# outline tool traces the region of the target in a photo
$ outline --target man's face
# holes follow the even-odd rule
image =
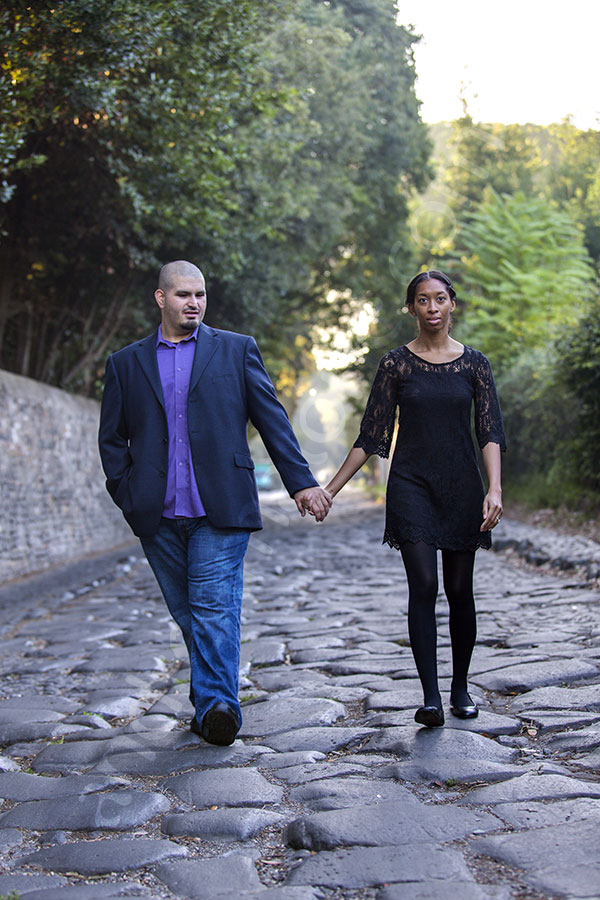
[[[163,337],[174,342],[181,340],[194,331],[200,324],[204,316],[206,308],[206,294],[204,278],[200,274],[198,277],[192,276],[175,276],[171,285],[167,291],[159,289],[155,292],[155,299],[161,311],[161,320]]]

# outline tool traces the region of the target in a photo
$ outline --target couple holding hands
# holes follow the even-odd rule
[[[205,326],[206,292],[203,274],[195,265],[179,259],[161,268],[155,297],[162,321],[153,334],[111,355],[107,362],[98,441],[108,491],[141,543],[172,616],[182,631],[190,659],[190,699],[196,711],[189,726],[210,744],[231,745],[241,725],[238,684],[244,558],[251,532],[262,527],[247,433],[248,420],[255,426],[299,511],[323,522],[336,495],[373,453],[388,457],[399,409],[396,444],[388,482],[384,541],[401,552],[409,583],[409,636],[423,690],[423,705],[414,713],[416,722],[431,728],[445,723],[437,675],[435,604],[438,590],[437,549],[442,551],[444,589],[449,603],[452,656],[451,713],[465,719],[477,716],[477,708],[467,691],[467,674],[476,635],[473,577],[475,549],[491,546],[490,532],[502,515],[499,451],[505,447],[501,415],[490,365],[483,354],[450,338],[451,315],[457,299],[449,278],[439,271],[421,272],[408,285],[406,303],[419,328],[415,339],[381,358],[356,442],[326,489],[319,487],[299,447],[284,408],[277,399],[254,338]],[[469,428],[474,405],[476,432],[489,484],[485,493]]]

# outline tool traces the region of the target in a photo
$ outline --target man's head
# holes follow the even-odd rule
[[[174,342],[178,342],[193,332],[202,321],[206,308],[206,294],[204,278],[199,268],[193,264],[184,260],[178,260],[166,264],[160,269],[158,287],[154,295],[161,312],[162,337]]]

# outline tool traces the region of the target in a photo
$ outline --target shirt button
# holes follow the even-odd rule
[[[179,391],[177,392],[179,395],[183,393],[182,392],[181,390],[177,390]]]
[[[182,418],[182,414],[180,413],[178,416],[179,420],[180,419]]]
[[[178,366],[177,371],[181,372],[183,370],[181,369],[183,368],[179,367]]]
[[[182,443],[182,439],[180,437],[178,440],[179,443]]]

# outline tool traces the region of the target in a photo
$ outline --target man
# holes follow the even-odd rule
[[[182,631],[190,657],[191,679],[190,698],[196,711],[189,727],[211,744],[230,745],[242,724],[238,690],[243,564],[250,533],[262,527],[247,433],[248,419],[256,426],[285,486],[303,517],[307,510],[320,522],[326,516],[332,500],[318,485],[302,455],[285,410],[278,400],[253,337],[207,327],[202,321],[206,307],[205,281],[199,268],[183,259],[162,267],[155,298],[162,314],[158,331],[108,357],[99,431],[99,445],[108,491],[141,543],[173,617]]]

